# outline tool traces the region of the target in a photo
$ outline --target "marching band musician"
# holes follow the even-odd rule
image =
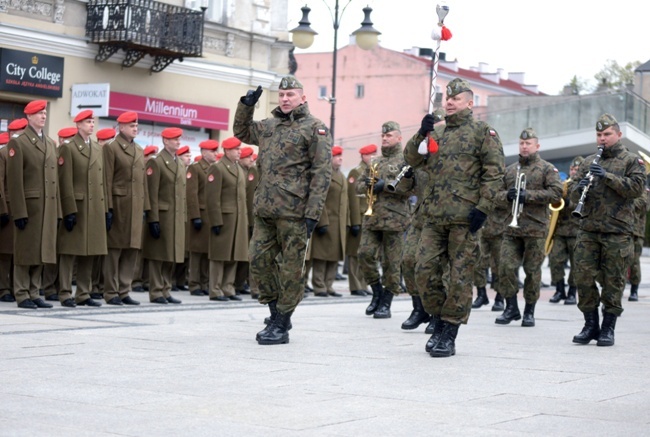
[[[650,209],[650,191],[646,186],[644,195],[634,199],[635,223],[633,234],[634,253],[632,261],[630,265],[629,274],[629,280],[631,287],[628,301],[634,302],[638,301],[638,288],[641,281],[641,276],[640,255],[641,257],[644,242],[647,214]],[[646,173],[649,165],[646,161]]]
[[[586,320],[582,331],[572,339],[574,343],[587,344],[592,340],[597,340],[597,346],[612,346],[615,342],[615,327],[617,318],[623,311],[621,302],[626,279],[625,274],[633,255],[634,199],[644,194],[646,175],[644,161],[627,150],[621,143],[622,132],[616,119],[611,114],[603,114],[596,123],[597,142],[602,151],[600,159],[595,155],[588,156],[580,166],[577,177],[578,183],[571,195],[574,202],[583,196],[584,190],[588,190],[581,213],[580,228],[577,235],[574,257],[576,262],[575,278],[578,291],[578,307]],[[603,303],[603,322],[599,327],[598,307]],[[602,288],[600,294],[596,283],[597,275]]]
[[[512,321],[521,319],[517,301],[518,286],[516,272],[522,263],[526,276],[523,289],[525,304],[522,326],[530,327],[535,326],[534,312],[536,303],[539,298],[541,282],[541,269],[545,256],[544,247],[549,225],[549,204],[559,203],[562,195],[562,186],[557,169],[553,165],[539,157],[540,144],[536,132],[531,128],[526,128],[520,133],[518,162],[512,164],[506,169],[505,184],[506,189],[497,194],[497,203],[504,205],[511,205],[511,221],[505,232],[500,254],[499,278],[500,284],[499,290],[506,302],[506,307],[503,313],[495,319],[496,324],[508,324]]]

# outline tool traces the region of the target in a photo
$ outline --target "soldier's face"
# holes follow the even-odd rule
[[[336,155],[338,156],[333,156],[331,161],[333,170],[338,171],[342,165],[343,159],[342,155]]]
[[[181,140],[180,136],[179,138],[174,138],[170,139],[166,138],[163,138],[163,144],[165,148],[173,157],[180,146]]]
[[[201,153],[204,160],[205,159],[209,164],[216,162],[216,150],[201,149]]]
[[[622,132],[615,130],[614,127],[610,127],[600,132],[597,132],[597,143],[600,145],[604,145],[606,148],[615,145],[619,141],[622,136]]]
[[[47,117],[47,112],[44,108],[44,110],[38,112],[34,114],[27,115],[28,122],[30,126],[37,130],[42,130],[45,125]]]
[[[382,134],[381,139],[382,137],[382,147],[393,147],[400,143],[402,139],[402,137],[399,131],[390,131]]]
[[[446,104],[445,108],[447,115],[451,115],[462,110],[473,107],[473,102],[472,95],[468,92],[462,92],[452,97],[447,97]]]
[[[251,168],[253,164],[252,157],[253,156],[249,156],[245,158],[240,158],[239,162],[241,166],[247,169]]]
[[[225,153],[225,155],[229,160],[234,162],[239,161],[239,159],[241,154],[241,150],[240,146],[232,149],[226,149],[224,153]]]
[[[86,119],[81,121],[76,124],[78,130],[81,135],[86,138],[91,135],[94,131],[95,122],[93,118],[89,118],[91,119]]]
[[[574,179],[578,171],[579,167],[580,166],[574,166],[570,167],[570,178]]]
[[[131,141],[137,136],[138,130],[138,125],[137,121],[132,123],[120,123],[119,126],[119,130],[122,135],[130,141]]]
[[[362,154],[361,157],[362,160],[365,164],[370,165],[370,163],[375,154]]]
[[[279,98],[279,104],[281,111],[285,114],[289,113],[297,107],[306,101],[306,97],[301,89],[290,89],[288,90],[279,90],[278,96]]]
[[[186,153],[180,156],[180,157],[183,162],[185,165],[186,166],[190,165],[191,161],[191,155],[190,153]]]
[[[523,157],[527,157],[535,153],[539,150],[540,145],[535,137],[530,139],[519,139],[519,154]]]

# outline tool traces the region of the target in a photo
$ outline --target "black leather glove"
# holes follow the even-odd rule
[[[316,228],[317,235],[321,236],[325,235],[328,231],[328,226],[322,226]]]
[[[212,226],[211,228],[212,232],[216,235],[220,235],[221,230],[221,226]]]
[[[376,183],[374,185],[373,192],[377,194],[382,192],[384,189],[385,185],[385,181],[382,179],[378,179]]]
[[[524,189],[520,189],[520,194],[519,201],[522,205],[523,204],[526,202],[526,190]]]
[[[365,179],[365,184],[368,189],[377,182],[377,178],[367,177]]]
[[[307,233],[307,237],[310,238],[317,224],[317,220],[307,218],[306,217],[305,222]]]
[[[159,239],[161,235],[161,231],[159,222],[150,222],[149,225],[148,223],[149,227],[150,235],[155,239]]]
[[[0,216],[0,228],[4,228],[9,222],[9,215],[7,214],[3,214],[1,215]]]
[[[350,227],[350,233],[353,237],[357,237],[360,233],[360,226],[358,225],[354,225]]]
[[[202,222],[201,218],[194,218],[193,220],[192,218],[192,223],[193,227],[196,231],[200,231],[202,227]]]
[[[514,188],[510,188],[507,193],[507,200],[511,202],[515,199],[517,195],[517,191],[516,188],[512,187]]]
[[[589,180],[588,178],[584,178],[579,181],[578,186],[577,186],[580,191],[584,190],[589,184]]]
[[[247,94],[240,99],[241,103],[242,103],[247,106],[253,106],[256,104],[260,97],[263,91],[261,86],[262,85],[258,86],[256,90],[251,90],[247,91]]]
[[[475,234],[483,225],[487,219],[487,215],[475,207],[468,213],[468,218],[470,222],[469,229],[470,233]]]
[[[407,179],[411,179],[414,175],[414,171],[412,166],[411,168],[409,165],[409,169],[406,172],[403,177]]]
[[[434,129],[434,127],[435,117],[431,114],[426,114],[423,118],[421,122],[421,127],[418,132],[421,136],[425,136],[426,137],[428,133]]]
[[[15,226],[20,230],[24,230],[28,222],[28,219],[26,218],[21,218],[14,220]]]
[[[598,178],[602,178],[606,176],[606,172],[602,167],[602,166],[596,163],[592,163],[589,168],[589,170],[592,174],[593,175]]]
[[[113,219],[113,211],[112,209],[108,209],[110,210],[105,214],[106,226],[106,230],[109,231],[111,230]]]
[[[77,220],[76,219],[76,214],[72,213],[73,214],[66,215],[64,219],[64,223],[65,229],[69,232],[71,232],[76,224]]]

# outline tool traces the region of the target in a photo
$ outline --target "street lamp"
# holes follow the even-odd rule
[[[330,132],[334,140],[335,122],[336,88],[337,64],[337,53],[338,31],[342,15],[351,0],[349,0],[339,15],[339,0],[335,1],[334,13],[332,17],[334,33],[332,75],[332,90],[331,95],[328,100],[331,105]],[[373,28],[373,24],[370,18],[372,8],[367,6],[363,9],[364,15],[364,19],[359,29],[352,33],[355,37],[357,45],[364,50],[369,50],[377,46],[378,42],[378,37],[381,33]],[[302,49],[309,48],[312,44],[317,33],[311,28],[308,15],[311,10],[307,5],[301,8],[303,15],[298,26],[289,32],[293,35],[292,39],[295,46]]]

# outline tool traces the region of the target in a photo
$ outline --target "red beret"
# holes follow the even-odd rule
[[[253,161],[255,161],[257,159],[258,155],[254,153],[253,156]]]
[[[214,140],[204,140],[206,141],[202,141],[199,145],[200,149],[213,150],[217,150],[219,146],[219,145],[218,141]]]
[[[377,146],[374,144],[369,144],[359,149],[359,153],[362,154],[369,154],[376,153],[377,151]]]
[[[124,112],[117,118],[117,122],[120,123],[130,123],[137,122],[138,120],[138,114],[135,112]]]
[[[219,153],[216,155],[216,159],[217,161],[221,159],[224,155],[224,153]]]
[[[342,155],[343,151],[343,148],[337,145],[336,145],[332,147],[332,156],[335,156]]]
[[[183,154],[191,152],[189,146],[186,145],[181,147],[176,151],[176,155],[179,156],[183,155]]]
[[[197,162],[201,160],[202,158],[202,156],[200,155],[198,155],[194,157],[194,162]]]
[[[253,155],[254,150],[250,147],[246,146],[241,149],[240,159],[243,159]]]
[[[93,111],[91,110],[85,110],[78,113],[74,120],[75,123],[80,122],[86,119],[93,118],[94,116]]]
[[[28,123],[27,119],[25,118],[19,118],[21,119],[16,119],[11,122],[8,126],[8,130],[18,130],[25,129]]]
[[[167,128],[162,131],[161,136],[164,138],[169,139],[173,139],[181,137],[183,133],[183,129],[177,128],[171,127],[173,128]]]
[[[226,139],[222,142],[222,147],[225,149],[233,149],[240,146],[242,142],[238,139],[234,137],[231,137]]]
[[[77,128],[75,127],[66,127],[68,128],[63,128],[58,131],[58,136],[61,138],[70,138],[76,135],[77,133]]]
[[[5,133],[0,133],[0,145],[3,145],[8,143],[10,139],[9,136],[8,132],[3,132]]]
[[[97,131],[96,135],[98,140],[106,140],[114,138],[116,134],[116,131],[112,128],[106,128],[98,131]]]
[[[154,154],[158,152],[158,147],[153,145],[151,145],[144,148],[144,156],[148,156]]]
[[[25,106],[24,113],[29,115],[37,113],[45,109],[47,105],[47,101],[45,100],[35,100],[30,102]]]

